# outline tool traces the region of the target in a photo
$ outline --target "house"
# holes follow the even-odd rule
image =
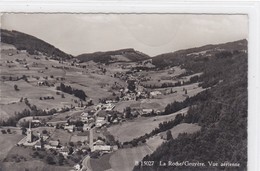
[[[41,121],[37,119],[34,119],[31,121],[34,127],[40,126],[41,125]]]
[[[95,108],[95,110],[99,110],[102,109],[103,105],[104,104],[99,103],[101,104],[98,104]]]
[[[153,109],[143,109],[141,113],[141,115],[152,113]]]
[[[79,171],[81,167],[80,164],[76,164],[75,166],[74,164],[74,169],[78,171]]]
[[[136,96],[135,93],[128,93],[130,94],[126,94],[122,99],[125,101],[135,101],[136,100]]]
[[[107,103],[109,104],[99,104],[96,106],[96,110],[101,110],[99,109],[103,110],[110,111],[114,109],[115,107],[115,105],[111,103]]]
[[[150,96],[154,97],[162,94],[160,91],[152,91],[151,93],[150,91]]]
[[[59,145],[59,141],[50,140],[49,143],[50,146],[57,147]]]
[[[114,109],[115,107],[115,105],[111,103],[107,103],[109,104],[105,104],[104,107],[106,111],[110,111]]]
[[[39,140],[35,145],[34,147],[37,149],[41,149],[42,145],[41,147],[41,142]]]
[[[97,140],[97,141],[93,143],[93,151],[99,151],[106,152],[110,152],[112,148],[111,146],[105,144],[105,142],[101,140]]]
[[[93,151],[102,151],[105,152],[103,151],[110,152],[111,150],[111,146],[107,145],[100,145],[96,146],[93,146]]]
[[[98,116],[96,119],[96,127],[101,127],[106,124],[106,118],[101,116]]]
[[[59,141],[50,140],[52,141],[48,141],[50,142],[44,146],[46,149],[57,149],[59,145]]]
[[[66,147],[62,149],[61,148],[60,153],[65,157],[67,157],[69,153],[69,149]]]
[[[118,123],[119,122],[117,118],[113,120],[113,123]]]
[[[90,123],[88,124],[84,124],[83,127],[83,131],[88,131],[96,125],[94,123]]]
[[[75,128],[75,125],[66,125],[65,127],[64,125],[64,130],[68,130],[70,132],[74,132]]]
[[[88,120],[89,114],[87,112],[83,112],[81,115],[81,119],[84,123],[85,121],[88,122]]]

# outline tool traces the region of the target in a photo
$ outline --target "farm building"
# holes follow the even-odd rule
[[[97,140],[97,141],[93,143],[93,151],[101,151],[105,152],[103,151],[110,152],[112,148],[111,147],[111,146],[105,144],[105,142],[101,140]]]
[[[54,141],[52,140],[48,142],[49,143],[44,146],[46,149],[57,149],[59,145],[59,141]]]
[[[73,125],[66,125],[65,127],[64,125],[64,130],[68,130],[70,132],[74,132],[75,126]]]
[[[88,131],[93,127],[94,127],[95,124],[94,123],[90,123],[88,124],[84,124],[83,127],[83,131]]]
[[[66,147],[64,147],[64,148],[60,150],[60,152],[63,156],[67,157],[69,153],[69,149]]]
[[[34,147],[37,149],[41,149],[42,145],[41,147],[41,144],[39,140],[35,145]]]
[[[142,109],[141,114],[142,115],[148,114],[152,112],[154,110],[152,109]]]
[[[162,94],[160,91],[154,91],[150,92],[150,95],[154,97]]]

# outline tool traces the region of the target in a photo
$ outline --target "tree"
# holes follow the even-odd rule
[[[6,130],[1,130],[2,134],[6,134],[7,133]]]
[[[15,91],[19,91],[19,89],[17,85],[14,85],[14,87]]]
[[[69,155],[73,153],[73,151],[74,151],[72,147],[69,148],[69,154],[68,152]]]
[[[25,127],[21,127],[22,133],[24,135],[26,135],[26,128]]]
[[[168,141],[169,140],[173,139],[172,135],[170,130],[169,129],[166,133],[166,137]]]
[[[46,160],[48,164],[52,164],[51,165],[55,164],[55,162],[53,158],[54,157],[48,156],[47,156]]]
[[[125,118],[130,118],[132,116],[131,113],[131,108],[130,107],[126,107],[125,112]]]
[[[10,135],[11,131],[8,127],[7,131]]]
[[[128,84],[127,88],[131,91],[135,91],[136,86],[135,85],[135,81],[133,80],[128,80],[127,82]]]
[[[65,158],[64,157],[60,152],[58,156],[58,161],[59,165],[63,165],[64,163]]]

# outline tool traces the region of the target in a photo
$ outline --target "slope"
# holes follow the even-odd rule
[[[222,44],[222,48],[226,51],[232,54],[227,56],[223,54],[213,56],[206,61],[197,61],[191,58],[196,66],[201,66],[199,67],[192,67],[186,63],[180,64],[186,67],[190,66],[190,70],[194,69],[199,70],[198,68],[204,73],[200,79],[205,86],[209,88],[205,97],[205,102],[197,101],[189,110],[183,122],[190,123],[197,123],[202,127],[200,132],[191,135],[183,134],[176,139],[167,142],[163,144],[152,154],[145,157],[142,161],[157,161],[153,167],[144,167],[138,166],[134,168],[135,171],[139,170],[148,171],[154,170],[158,171],[162,170],[166,171],[171,170],[183,170],[188,171],[193,170],[197,171],[204,170],[234,170],[238,171],[246,170],[247,166],[247,94],[247,53],[245,53],[244,49],[230,49],[230,44],[228,44],[226,48]],[[204,167],[181,166],[175,167],[162,167],[158,166],[158,161],[187,161],[195,163],[197,162],[204,163]],[[208,161],[213,161],[219,164],[219,166],[214,168],[209,166]],[[233,42],[233,47],[237,47],[242,42]],[[230,163],[234,163],[238,163],[239,166],[230,167]],[[220,166],[220,164],[226,162],[230,162],[224,166]],[[201,58],[205,57],[205,54],[201,56]],[[209,84],[210,82],[214,82],[214,84]]]
[[[72,56],[62,51],[50,44],[33,36],[20,32],[12,30],[12,31],[1,29],[1,42],[13,45],[19,50],[25,50],[30,54],[38,54],[39,52],[44,54],[44,55],[52,57],[54,59],[60,59],[60,58],[64,59],[68,59],[72,58]]]

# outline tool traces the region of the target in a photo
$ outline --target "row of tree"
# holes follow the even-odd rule
[[[79,98],[84,101],[86,101],[86,98],[87,96],[83,90],[75,89],[74,89],[70,86],[68,84],[68,86],[62,83],[61,82],[59,87],[58,85],[56,89],[64,92],[69,94],[73,94],[74,96]]]

